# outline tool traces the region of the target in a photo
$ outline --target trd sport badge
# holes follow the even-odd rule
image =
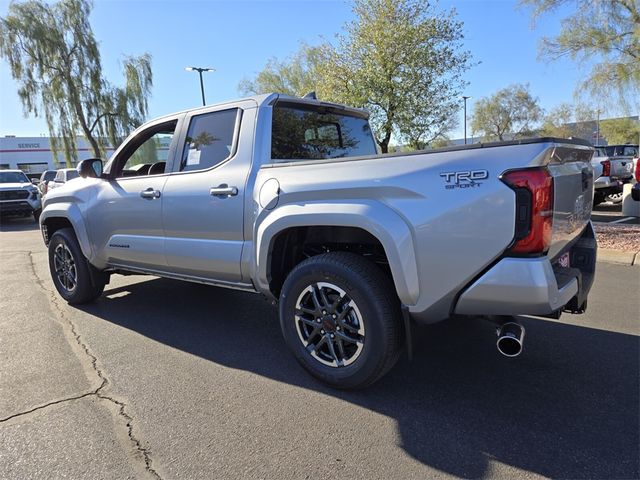
[[[446,183],[445,186],[446,189],[464,188],[470,188],[479,187],[482,183],[477,180],[483,180],[488,178],[489,174],[487,170],[474,170],[472,171],[468,171],[448,172],[440,173],[440,176],[444,178]]]

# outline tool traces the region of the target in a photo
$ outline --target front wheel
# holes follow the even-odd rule
[[[49,248],[49,266],[53,282],[59,294],[70,304],[80,304],[89,302],[100,296],[104,289],[105,283],[99,275],[91,276],[91,266],[83,254],[74,232],[71,228],[63,228],[55,232],[50,239]]]
[[[402,325],[399,304],[393,283],[376,265],[360,256],[344,252],[333,252],[312,257],[298,264],[286,279],[280,297],[280,322],[285,341],[301,365],[312,375],[333,387],[349,389],[366,387],[382,377],[397,361],[402,343]]]

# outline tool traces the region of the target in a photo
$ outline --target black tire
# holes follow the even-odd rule
[[[52,280],[59,294],[70,304],[80,304],[92,301],[99,297],[102,293],[106,283],[98,272],[92,276],[91,271],[92,267],[83,254],[74,232],[72,228],[64,228],[56,231],[52,236],[49,243],[49,264]]]
[[[593,205],[594,207],[600,204],[605,200],[605,196],[602,194],[598,192],[594,192],[593,203]]]
[[[403,327],[400,306],[393,283],[378,266],[358,255],[345,252],[332,252],[311,257],[297,265],[288,276],[281,291],[279,309],[281,327],[286,343],[298,361],[311,375],[331,386],[343,389],[365,388],[375,382],[391,369],[398,359],[402,347]],[[313,286],[330,301],[320,303],[327,305],[334,303],[339,307],[332,305],[322,315],[322,308],[313,303],[320,319],[306,311],[296,310],[306,298],[312,298]],[[354,343],[345,341],[347,337],[360,339]],[[325,343],[317,351],[311,347],[322,344],[321,339]],[[334,362],[333,367],[322,362]],[[333,341],[328,338],[332,335],[336,336]],[[312,348],[312,353],[306,348]]]

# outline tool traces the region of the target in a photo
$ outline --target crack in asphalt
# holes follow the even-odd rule
[[[50,302],[54,307],[60,319],[64,320],[78,345],[90,360],[92,370],[98,377],[100,384],[97,388],[89,392],[49,402],[26,411],[17,413],[0,420],[1,424],[17,417],[24,416],[51,406],[73,401],[92,396],[111,403],[117,407],[118,415],[126,421],[127,436],[132,443],[136,451],[141,454],[145,464],[145,470],[155,478],[161,480],[161,475],[153,468],[150,450],[144,447],[133,431],[134,418],[126,412],[126,403],[106,394],[103,390],[109,383],[108,379],[99,367],[97,358],[83,341],[74,324],[64,310],[56,293],[46,286],[45,282],[41,279],[36,270],[32,251],[25,251],[28,255],[32,272],[37,284],[49,295]]]
[[[37,406],[29,410],[13,414],[7,417],[0,419],[0,423],[6,422],[14,418],[30,414],[35,412],[46,408],[50,406],[56,405],[67,402],[77,400],[91,396],[96,395],[96,392],[92,391],[93,392],[89,392],[75,396],[65,398],[49,402],[45,404]]]

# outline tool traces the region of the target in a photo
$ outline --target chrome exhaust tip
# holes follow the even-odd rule
[[[514,322],[509,322],[504,324],[497,329],[497,335],[498,337],[496,345],[499,352],[506,357],[516,357],[522,352],[525,333],[524,327],[518,323]]]

